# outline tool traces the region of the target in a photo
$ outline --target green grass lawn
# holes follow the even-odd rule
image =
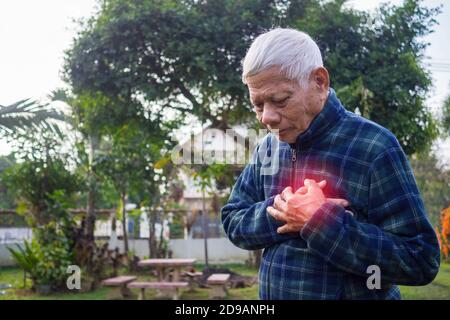
[[[400,286],[401,293],[403,299],[424,300],[450,300],[450,263],[442,263],[438,274],[432,283],[425,286],[414,287],[410,286]]]
[[[6,295],[0,295],[0,300],[18,299],[47,300],[100,300],[107,299],[109,288],[101,288],[92,292],[80,293],[59,293],[46,296],[40,296],[34,293],[29,290],[30,284],[28,280],[27,284],[27,288],[23,289],[23,274],[21,270],[17,268],[3,268],[0,269],[0,283],[9,283],[14,287],[6,290]],[[434,281],[427,286],[415,287],[400,286],[403,299],[416,299],[420,300],[431,299],[446,299],[450,300],[450,264],[442,263],[439,273]],[[239,299],[247,300],[250,299],[258,299],[258,287],[256,283],[252,287],[240,289],[230,289],[228,300]],[[199,300],[208,299],[208,289],[203,289],[199,288],[194,292],[189,292],[186,290],[182,290],[181,299],[189,300],[187,299]],[[220,267],[228,268],[242,275],[257,276],[257,270],[238,264],[220,265]],[[151,280],[154,278],[143,272],[138,274],[138,280]],[[147,298],[151,299],[155,297],[155,291],[148,290]],[[202,265],[197,265],[196,269],[201,271]]]

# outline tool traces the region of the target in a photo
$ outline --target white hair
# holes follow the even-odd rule
[[[243,84],[247,83],[246,78],[250,76],[255,75],[273,66],[279,66],[284,75],[289,79],[298,81],[300,86],[307,87],[310,74],[313,70],[319,67],[323,67],[322,55],[319,48],[313,39],[307,34],[298,30],[283,28],[276,28],[258,36],[253,42],[248,50],[246,55],[242,62],[243,71],[242,76]]]

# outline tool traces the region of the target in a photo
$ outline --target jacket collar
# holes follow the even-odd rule
[[[298,136],[295,144],[297,148],[300,147],[301,149],[322,138],[322,136],[328,132],[345,114],[346,110],[338,99],[334,90],[330,88],[327,100],[322,110],[313,120],[307,129]]]

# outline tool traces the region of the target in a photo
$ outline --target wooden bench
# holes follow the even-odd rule
[[[140,294],[139,292],[138,300],[145,300],[145,289],[149,288],[154,289],[162,290],[167,292],[171,292],[171,296],[173,300],[179,300],[179,288],[186,288],[190,285],[186,282],[140,282],[136,281],[128,284],[128,288],[136,288],[140,289]]]
[[[103,280],[102,283],[103,286],[110,286],[114,288],[109,292],[108,297],[109,299],[113,299],[122,298],[122,299],[132,297],[132,292],[128,289],[127,285],[131,282],[137,279],[137,277],[135,276],[119,276],[117,277],[111,278]]]
[[[218,274],[213,274],[207,278],[207,284],[213,289],[210,293],[210,298],[224,298],[226,297],[228,293],[227,288],[227,283],[230,277],[230,274],[222,274],[216,273]]]
[[[192,292],[195,290],[196,286],[196,283],[198,286],[198,282],[199,278],[201,278],[203,274],[202,272],[194,272],[186,271],[182,272],[182,277],[183,275],[186,279],[187,278],[189,285],[189,291]]]

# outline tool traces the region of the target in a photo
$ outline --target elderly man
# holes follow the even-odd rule
[[[257,37],[251,45],[243,62],[243,82],[247,85],[257,118],[270,132],[256,148],[252,162],[247,165],[234,186],[229,201],[222,209],[222,221],[226,234],[236,246],[249,250],[264,249],[259,274],[259,294],[261,299],[400,299],[398,285],[424,285],[432,281],[438,272],[440,257],[437,238],[427,218],[424,205],[407,158],[395,136],[387,129],[345,109],[329,85],[329,75],[323,64],[319,48],[307,34],[295,30],[277,28]],[[280,168],[271,172],[263,169],[275,164]]]

